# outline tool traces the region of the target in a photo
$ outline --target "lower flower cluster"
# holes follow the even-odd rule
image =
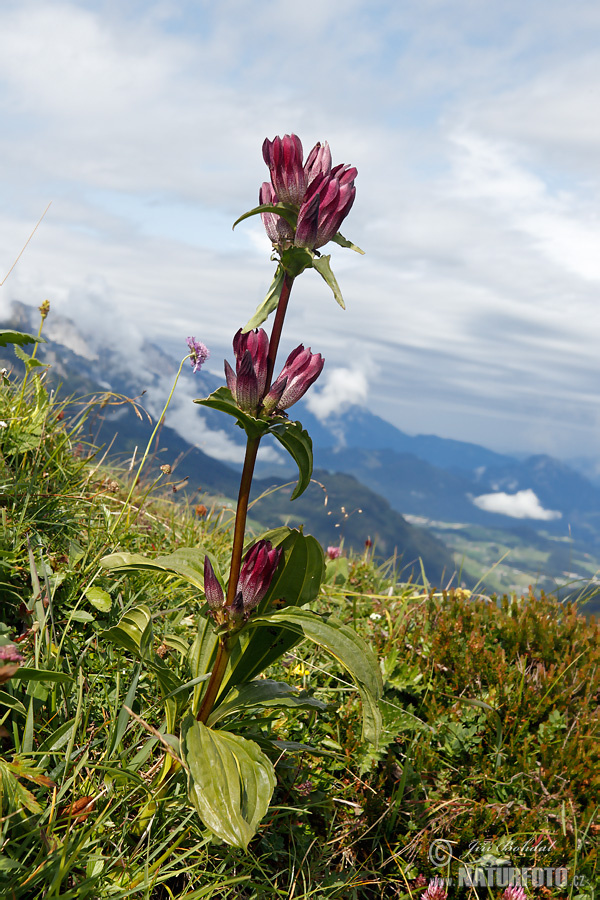
[[[205,556],[204,569],[204,587],[210,616],[218,627],[223,627],[230,632],[235,632],[245,624],[267,592],[279,563],[281,550],[272,547],[270,541],[264,539],[257,542],[245,556],[241,569],[234,598],[231,603],[227,604],[223,589],[216,576],[209,558]]]

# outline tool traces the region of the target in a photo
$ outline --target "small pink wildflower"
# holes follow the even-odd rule
[[[436,877],[430,881],[426,891],[421,895],[421,900],[446,900],[447,897],[447,893],[443,879]]]
[[[332,560],[339,558],[341,555],[341,547],[337,546],[327,546],[327,552],[328,558]]]
[[[8,645],[0,646],[0,661],[5,662],[12,662],[23,663],[23,657],[14,645],[10,644]]]
[[[524,888],[520,885],[512,884],[514,885],[510,885],[506,888],[501,896],[501,900],[526,900],[526,894]]]

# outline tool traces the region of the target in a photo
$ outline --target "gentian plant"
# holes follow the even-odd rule
[[[260,711],[272,707],[322,709],[324,703],[286,684],[258,676],[304,638],[331,653],[353,677],[362,698],[364,739],[377,743],[381,720],[378,705],[382,687],[377,659],[355,631],[332,616],[315,614],[308,606],[318,595],[325,571],[325,554],[314,537],[284,526],[250,539],[246,534],[247,511],[255,463],[261,439],[273,434],[298,466],[298,481],[291,500],[306,490],[312,476],[312,442],[300,422],[290,420],[287,411],[316,381],[325,365],[322,356],[301,344],[290,353],[279,375],[275,377],[277,353],[293,281],[310,267],[323,277],[340,305],[344,305],[328,257],[317,250],[329,241],[362,252],[338,232],[354,201],[356,169],[343,164],[333,167],[328,143],[316,144],[304,162],[302,144],[296,135],[264,141],[263,156],[271,175],[259,190],[260,204],[235,222],[260,213],[278,265],[269,291],[250,321],[233,336],[234,365],[225,362],[226,385],[196,402],[234,417],[246,435],[246,450],[237,503],[229,570],[225,579],[212,555],[201,547],[181,549],[172,554],[152,559],[118,552],[102,560],[105,567],[117,571],[147,569],[182,577],[201,593],[206,602],[193,645],[185,650],[190,675],[183,683],[155,651],[151,612],[143,605],[129,611],[105,636],[135,655],[155,673],[167,712],[163,740],[170,748],[155,786],[157,793],[165,790],[169,776],[181,767],[185,770],[190,800],[209,829],[228,844],[246,848],[268,808],[276,782],[273,760],[293,746],[263,737],[259,743],[235,733],[236,715],[253,713],[260,725]],[[191,365],[196,372],[208,356],[207,348],[193,337],[187,338]],[[260,326],[275,312],[270,337]],[[155,809],[154,799],[145,812],[149,818]]]

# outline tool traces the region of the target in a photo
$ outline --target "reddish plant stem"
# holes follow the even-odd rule
[[[234,530],[231,561],[226,603],[230,605],[235,597],[241,567],[248,507],[250,492],[260,440],[260,436],[252,439],[248,438],[237,503]],[[197,716],[198,721],[205,723],[212,709],[221,685],[232,649],[225,636],[220,640],[214,667]],[[269,390],[271,383],[282,330],[290,294],[294,278],[286,273],[276,313],[269,344],[265,393]]]
[[[272,380],[279,343],[294,277],[286,273],[284,277],[284,281],[276,312],[275,318],[269,343],[269,351],[267,361],[267,375],[265,393],[269,390]]]

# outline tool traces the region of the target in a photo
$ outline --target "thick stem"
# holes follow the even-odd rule
[[[241,567],[246,523],[250,492],[258,449],[260,442],[260,437],[247,440],[245,457],[238,495],[226,604],[230,606],[235,598]],[[232,649],[227,642],[220,641],[214,667],[197,716],[198,721],[206,723],[218,694]],[[285,315],[294,278],[286,273],[269,343],[269,348],[265,394],[270,387]]]
[[[231,651],[226,645],[223,640],[220,640],[214,667],[197,716],[198,721],[205,723],[212,709],[215,700],[223,679]]]
[[[269,390],[272,380],[279,343],[290,294],[294,279],[295,278],[286,272],[270,338],[269,343],[269,350],[267,362],[267,376],[265,394]]]
[[[260,441],[260,437],[253,439],[248,439],[243,469],[239,489],[234,530],[231,563],[226,603],[230,605],[235,598],[241,565],[248,505],[253,474]]]

